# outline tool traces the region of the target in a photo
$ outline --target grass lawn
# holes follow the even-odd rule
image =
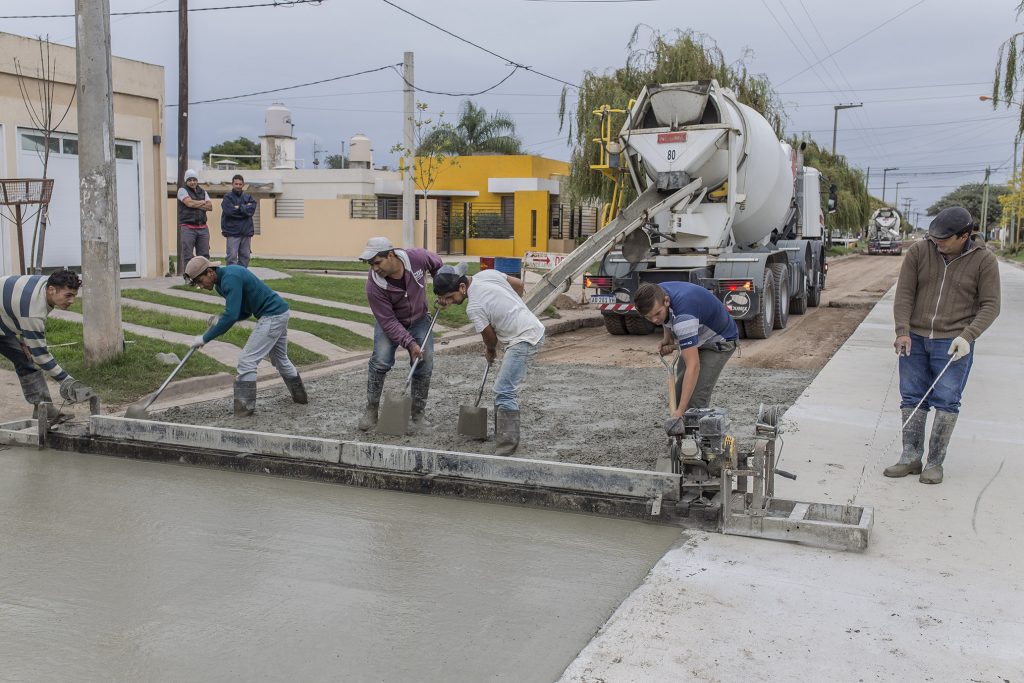
[[[156,361],[156,353],[172,352],[183,358],[189,347],[126,333],[126,351],[117,359],[93,368],[85,368],[82,341],[83,332],[81,323],[49,318],[47,322],[47,341],[57,362],[74,377],[95,389],[105,403],[121,404],[134,401],[157,389],[174,368]],[[178,378],[212,375],[221,372],[232,373],[233,369],[211,358],[196,353],[178,374]],[[59,395],[53,394],[58,406],[61,402]],[[4,366],[13,369],[9,362],[3,359]]]
[[[852,253],[860,253],[860,248],[855,246],[847,247],[835,245],[827,250],[827,256],[840,256]]]
[[[372,339],[346,329],[326,323],[295,318],[291,317],[289,321],[289,329],[297,330],[313,334],[321,339],[346,350],[367,350],[373,347]],[[290,341],[289,349],[293,346]]]
[[[370,269],[367,263],[357,260],[317,260],[261,258],[257,257],[250,260],[250,266],[268,268],[280,271],[295,270],[312,270],[366,272]],[[470,261],[468,265],[468,274],[472,275],[479,271],[479,261]],[[171,256],[171,270],[174,271],[176,258]],[[443,255],[439,257],[444,261],[445,257]]]

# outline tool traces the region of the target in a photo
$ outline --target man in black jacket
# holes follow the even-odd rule
[[[226,237],[227,243],[227,265],[235,264],[248,267],[251,253],[250,248],[251,239],[254,233],[254,225],[253,216],[256,210],[256,200],[249,194],[243,193],[244,179],[242,175],[237,174],[232,177],[232,190],[224,196],[222,203],[222,235]]]
[[[184,176],[184,186],[179,188],[177,194],[177,218],[180,229],[179,257],[182,268],[194,255],[209,258],[209,231],[207,223],[207,214],[213,207],[208,193],[199,186],[197,171],[188,168]]]

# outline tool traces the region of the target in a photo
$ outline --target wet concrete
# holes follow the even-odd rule
[[[651,354],[644,354],[649,367],[540,362],[531,367],[521,398],[522,440],[516,456],[653,470],[656,458],[666,451],[666,438],[662,426],[667,413],[666,371]],[[489,454],[494,452],[493,429],[493,379],[489,380],[481,405],[491,405],[491,439],[485,442],[457,434],[459,405],[475,402],[484,366],[482,356],[467,354],[441,354],[435,360],[430,398],[426,412],[434,428],[402,437],[360,432],[356,426],[366,401],[366,370],[361,369],[308,381],[309,405],[295,405],[280,387],[260,392],[255,416],[236,420],[232,415],[230,397],[168,410],[156,416],[158,420],[271,432]],[[728,410],[741,447],[753,441],[753,428],[760,402],[792,405],[814,377],[814,371],[728,367],[721,376],[712,403]],[[387,389],[399,390],[407,372],[407,365],[399,363],[389,375]]]
[[[546,681],[555,680],[602,623],[679,536],[677,529],[631,522],[244,474],[66,453],[12,448],[0,451],[0,658],[3,680],[301,680]]]

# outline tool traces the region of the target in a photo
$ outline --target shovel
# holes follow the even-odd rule
[[[389,392],[385,395],[381,405],[376,431],[381,434],[397,436],[405,436],[408,432],[411,415],[412,400],[409,390],[414,373],[421,359],[417,358],[413,363],[406,380],[400,393]],[[438,306],[431,320],[427,331],[422,341],[421,346],[425,345],[440,311],[440,306]]]
[[[480,439],[487,439],[488,409],[479,407],[480,403],[491,365],[489,362],[486,367],[475,404],[471,406],[461,404],[458,422],[458,434]]]
[[[140,406],[136,404],[129,406],[125,413],[125,418],[136,419],[150,419],[147,410],[165,389],[196,350],[196,347],[192,347],[186,354],[155,393],[151,395],[144,405]]]

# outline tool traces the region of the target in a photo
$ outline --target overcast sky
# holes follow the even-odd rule
[[[831,145],[834,103],[863,102],[865,107],[840,112],[838,148],[856,167],[871,168],[871,193],[882,196],[882,167],[900,167],[888,175],[886,198],[892,203],[896,181],[901,198],[913,197],[912,209],[922,210],[959,183],[981,181],[988,164],[997,182],[1010,176],[1017,109],[995,111],[977,96],[989,93],[998,45],[1023,25],[1015,19],[1015,0],[984,0],[966,5],[958,0],[745,0],[705,3],[670,0],[603,1],[553,0],[393,0],[395,4],[504,57],[570,83],[578,83],[584,70],[601,71],[623,65],[630,33],[640,23],[662,30],[691,29],[711,35],[731,61],[750,49],[750,70],[767,74],[786,103],[788,133],[810,132],[823,146]],[[338,76],[402,62],[403,51],[414,51],[417,87],[443,92],[474,92],[493,86],[512,70],[505,61],[443,33],[380,0],[325,0],[319,5],[190,12],[191,101],[236,95]],[[331,155],[356,132],[371,137],[377,166],[396,162],[389,150],[402,136],[402,83],[397,73],[387,70],[277,94],[191,107],[190,156],[196,158],[214,143],[240,136],[256,139],[263,132],[265,106],[280,100],[292,111],[299,156],[311,168],[314,142]],[[568,160],[568,149],[556,115],[562,84],[521,69],[494,91],[472,98],[487,109],[511,113],[529,152]],[[177,102],[177,15],[173,13],[112,18],[113,54],[164,66],[168,105]],[[49,35],[52,41],[74,45],[74,19],[0,19],[0,30],[28,36]],[[73,13],[74,0],[0,0],[0,15]],[[111,12],[176,9],[176,0],[111,0]],[[420,93],[416,98],[452,118],[464,98]],[[190,0],[190,8],[264,3],[271,0]],[[176,110],[166,109],[166,150],[175,153]]]

